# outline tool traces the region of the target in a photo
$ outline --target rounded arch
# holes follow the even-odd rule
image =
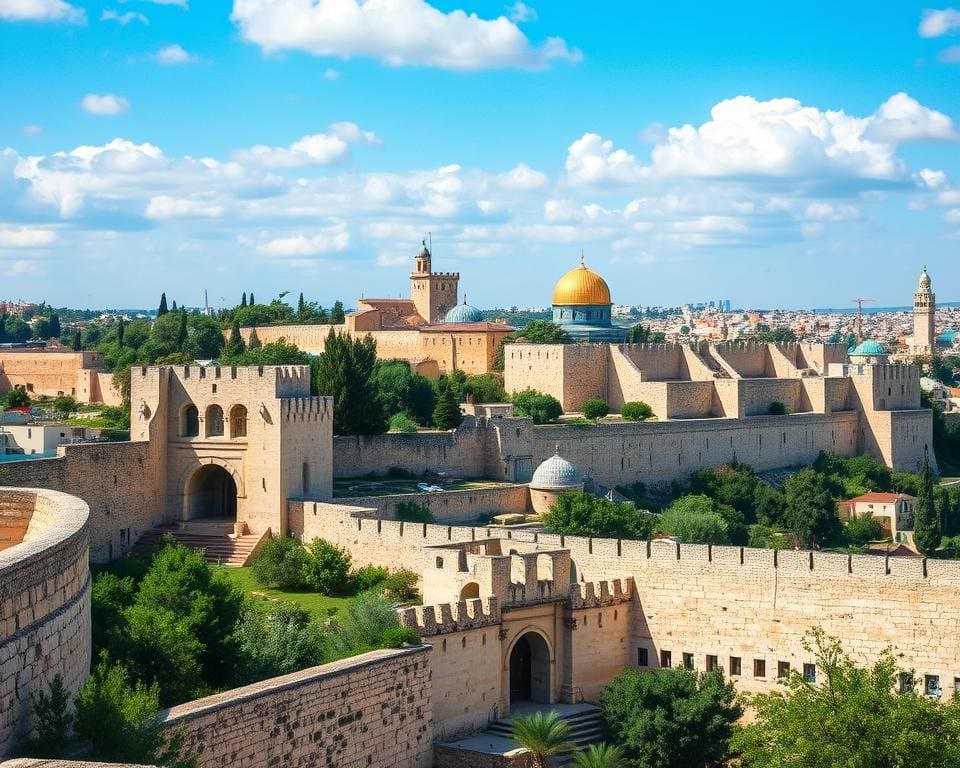
[[[551,703],[553,699],[554,648],[547,634],[540,628],[534,625],[529,625],[516,634],[505,655],[505,677],[509,706],[521,701],[530,701],[547,704]]]
[[[236,482],[230,472],[218,464],[207,464],[194,471],[188,482],[186,499],[187,503],[187,519],[206,517],[227,518],[236,518],[238,490]]]
[[[207,407],[205,414],[205,437],[219,437],[224,435],[224,413],[222,407],[217,404],[212,404]]]
[[[478,599],[480,596],[480,586],[478,582],[468,582],[461,588],[459,599],[461,600]]]
[[[185,437],[199,437],[199,412],[196,405],[192,402],[188,402],[182,406],[179,416],[179,435]]]
[[[247,426],[248,412],[246,406],[238,403],[231,406],[229,410],[229,435],[231,439],[241,438],[247,436]]]
[[[183,498],[182,519],[187,520],[198,515],[193,514],[196,507],[191,504],[191,485],[198,473],[206,467],[213,466],[219,467],[231,477],[236,489],[236,499],[245,498],[246,494],[242,476],[235,466],[230,462],[216,457],[206,457],[201,460],[191,463],[182,473],[179,485]]]

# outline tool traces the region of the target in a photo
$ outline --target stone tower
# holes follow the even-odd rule
[[[929,355],[935,352],[935,295],[932,291],[931,279],[925,267],[919,279],[918,288],[914,298],[913,319],[913,353]]]
[[[424,241],[416,256],[414,270],[411,276],[411,298],[418,313],[431,324],[442,322],[447,311],[458,304],[458,293],[459,273],[432,273],[431,254]]]

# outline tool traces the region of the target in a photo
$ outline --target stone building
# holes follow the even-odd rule
[[[914,355],[933,355],[936,350],[936,337],[935,326],[936,302],[931,280],[925,265],[919,278],[917,291],[914,295],[913,312],[913,335],[909,342],[909,352]]]
[[[46,396],[71,395],[80,403],[101,403],[109,405],[118,405],[122,402],[120,394],[113,388],[112,374],[105,370],[102,353],[94,351],[74,351],[60,346],[49,348],[23,347],[0,345],[0,396],[13,388],[20,388],[34,396]]]

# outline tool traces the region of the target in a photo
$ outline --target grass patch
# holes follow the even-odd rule
[[[215,572],[236,586],[266,609],[272,600],[281,600],[294,603],[304,608],[316,619],[322,621],[344,609],[351,598],[328,597],[311,591],[287,591],[262,587],[256,582],[249,567],[212,566]]]

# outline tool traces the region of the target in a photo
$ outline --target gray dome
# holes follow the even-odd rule
[[[583,478],[578,469],[573,463],[563,458],[558,453],[539,465],[535,471],[529,486],[536,489],[574,489],[583,487]]]
[[[466,298],[464,298],[464,303],[456,306],[448,311],[444,319],[444,323],[478,323],[483,321],[484,317],[482,311],[466,303]]]
[[[428,258],[431,256],[430,251],[427,247],[425,241],[422,241],[422,244],[419,250],[417,255],[422,258]]]

